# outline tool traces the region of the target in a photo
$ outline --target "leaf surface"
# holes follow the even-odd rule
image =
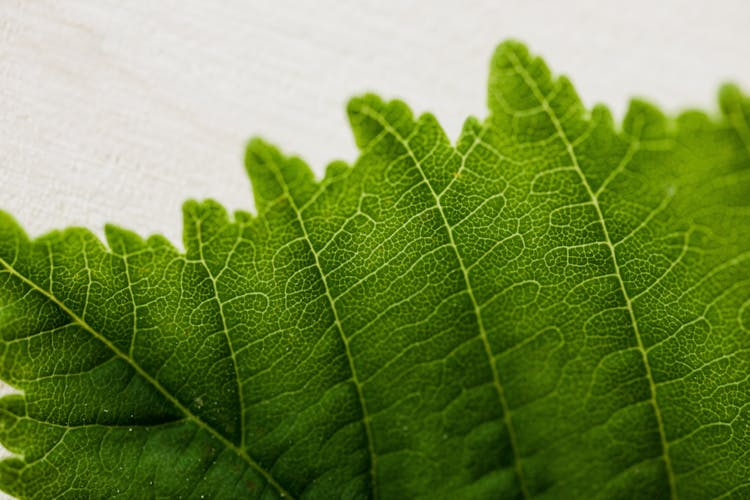
[[[257,215],[240,212],[231,217],[213,200],[184,205],[184,254],[158,235],[145,239],[117,227],[106,227],[106,245],[85,229],[71,228],[30,240],[8,214],[0,217],[0,377],[22,393],[0,398],[0,442],[16,455],[0,463],[0,488],[20,498],[146,497],[193,498],[744,498],[750,493],[750,101],[732,86],[722,89],[720,118],[690,111],[670,120],[649,104],[635,100],[620,128],[604,106],[586,110],[566,77],[554,78],[544,64],[516,42],[505,42],[493,56],[488,96],[490,115],[483,123],[470,117],[454,146],[431,114],[414,117],[405,104],[369,95],[352,100],[347,108],[361,155],[352,167],[334,162],[319,182],[304,163],[257,139],[248,144],[246,165],[253,184]]]

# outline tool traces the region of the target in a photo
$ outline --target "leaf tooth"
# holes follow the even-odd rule
[[[659,140],[667,137],[669,124],[667,118],[657,107],[642,99],[632,99],[629,104],[623,123],[623,132],[627,135],[641,141],[652,140]]]
[[[410,137],[416,125],[413,112],[403,101],[397,100],[385,101],[373,94],[365,94],[365,95],[351,99],[347,106],[347,112],[357,146],[362,150],[368,147],[383,134],[386,122],[401,137]]]
[[[105,235],[107,243],[114,254],[121,255],[125,255],[139,251],[146,247],[146,243],[139,235],[134,232],[112,224],[107,224],[105,227]]]
[[[304,161],[297,157],[284,155],[273,145],[259,138],[250,140],[246,149],[245,162],[246,169],[251,181],[256,207],[259,213],[263,213],[276,203],[282,200],[286,194],[294,198],[295,204],[302,206],[318,189],[319,185],[316,181],[311,169]]]

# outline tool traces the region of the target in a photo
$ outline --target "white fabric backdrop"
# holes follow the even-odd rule
[[[620,118],[631,95],[645,96],[672,112],[692,105],[715,111],[715,94],[719,83],[731,79],[750,91],[750,3],[746,0],[704,0],[550,1],[358,1],[322,0],[295,2],[104,0],[75,1],[1,0],[0,13],[0,208],[13,213],[32,235],[70,225],[85,225],[100,234],[104,222],[115,222],[145,235],[158,231],[180,245],[182,202],[187,198],[214,197],[230,209],[253,207],[242,163],[244,143],[256,133],[307,159],[318,174],[332,158],[354,159],[355,150],[343,109],[348,97],[369,90],[406,100],[417,112],[431,110],[454,139],[466,115],[485,116],[486,67],[495,45],[510,36],[524,41],[556,70],[571,76],[585,103],[606,102]]]

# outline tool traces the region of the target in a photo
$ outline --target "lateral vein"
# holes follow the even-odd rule
[[[531,495],[528,489],[521,464],[521,457],[515,430],[512,421],[510,410],[499,376],[495,360],[495,356],[492,350],[482,316],[480,306],[475,296],[467,268],[456,244],[452,228],[448,222],[438,194],[434,190],[411,147],[398,131],[378,113],[369,107],[364,107],[362,112],[379,123],[402,145],[418,170],[423,180],[428,187],[441,216],[443,224],[447,231],[450,245],[453,250],[460,268],[466,290],[471,302],[477,322],[480,336],[492,375],[494,388],[497,394],[503,413],[503,421],[508,431],[509,439],[513,454],[513,463],[514,471],[519,481],[519,486],[524,499],[530,499]]]
[[[662,414],[656,399],[656,386],[646,351],[632,304],[632,300],[627,291],[617,257],[598,199],[581,168],[574,148],[564,131],[559,118],[540,89],[536,82],[521,64],[516,55],[510,52],[509,56],[515,69],[530,89],[555,127],[556,133],[565,146],[569,157],[582,184],[591,200],[594,207],[605,238],[605,242],[609,250],[619,287],[624,298],[631,323],[637,342],[637,346],[643,361],[650,390],[650,401],[654,410],[662,448],[662,454],[666,469],[670,490],[670,499],[677,500],[675,477],[669,453],[669,444],[666,438]]]
[[[329,287],[326,274],[323,269],[318,254],[313,245],[300,210],[292,196],[285,181],[276,167],[272,166],[273,173],[284,192],[284,197],[288,200],[303,233],[304,239],[314,259],[316,268],[323,284],[326,297],[333,315],[335,324],[345,349],[347,359],[363,416],[363,423],[366,435],[370,460],[370,467],[369,474],[371,482],[373,499],[379,498],[375,472],[377,463],[372,431],[370,421],[370,416],[362,389],[362,384],[356,370],[348,339],[344,333],[339,314]],[[273,161],[268,164],[273,166]]]

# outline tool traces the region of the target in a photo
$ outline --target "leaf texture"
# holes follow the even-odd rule
[[[506,41],[493,56],[488,96],[490,116],[483,122],[468,118],[458,141],[452,145],[432,115],[413,116],[405,104],[368,95],[352,100],[347,108],[361,155],[353,166],[333,162],[319,182],[304,163],[257,139],[248,144],[246,164],[254,190],[257,215],[238,211],[232,218],[213,200],[184,205],[184,254],[158,235],[145,239],[112,225],[106,228],[106,245],[85,229],[71,228],[30,240],[9,214],[0,215],[0,377],[21,392],[0,399],[0,442],[16,455],[0,463],[0,488],[19,498],[470,498],[748,498],[750,487],[750,100],[733,87],[722,88],[718,118],[692,111],[670,120],[649,104],[634,100],[621,127],[616,127],[606,107],[585,109],[567,78],[557,78],[520,43]]]

